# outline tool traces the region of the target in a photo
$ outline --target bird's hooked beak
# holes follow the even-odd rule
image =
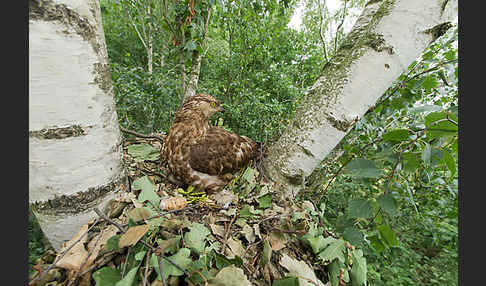
[[[223,107],[221,106],[219,111],[222,113],[224,113],[224,111],[225,111]]]

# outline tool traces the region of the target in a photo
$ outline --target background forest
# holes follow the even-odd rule
[[[212,123],[270,145],[285,130],[295,108],[320,74],[325,64],[333,61],[333,56],[365,4],[363,0],[332,1],[312,0],[299,1],[291,0],[226,0],[188,1],[100,0],[102,16],[119,122],[122,127],[145,134],[167,132],[169,126],[200,60],[197,91],[211,94],[223,102],[225,113],[216,115]],[[328,229],[361,249],[366,260],[368,285],[458,285],[458,170],[457,166],[458,134],[458,106],[457,24],[425,51],[367,113],[313,174],[301,198],[316,201],[320,209],[320,220]],[[39,229],[31,216],[29,249],[31,266],[44,249]],[[288,25],[297,10],[301,17],[301,25]],[[309,238],[311,248],[316,241]],[[331,9],[332,3],[340,4]]]

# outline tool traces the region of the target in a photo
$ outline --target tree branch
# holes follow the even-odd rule
[[[328,61],[326,49],[326,45],[325,38],[324,38],[322,26],[323,26],[323,13],[325,13],[326,5],[326,1],[324,0],[323,3],[324,8],[321,7],[321,3],[320,0],[318,0],[319,9],[320,17],[319,33],[321,40],[323,46],[324,58],[326,62]]]

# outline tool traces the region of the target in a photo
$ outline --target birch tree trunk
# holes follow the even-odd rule
[[[201,65],[202,59],[204,55],[197,50],[194,50],[192,58],[192,62],[190,75],[187,84],[184,84],[182,101],[196,94],[200,72]],[[207,16],[205,20],[204,27],[204,31],[202,37],[202,42],[201,46],[205,47],[205,41],[211,13],[210,7],[207,11]],[[183,77],[183,82],[185,82],[185,73]]]
[[[457,0],[370,0],[352,30],[342,44],[336,55],[324,69],[322,74],[317,80],[303,102],[296,111],[286,130],[276,143],[271,146],[268,156],[263,163],[266,176],[281,183],[281,199],[292,199],[297,195],[306,178],[333,149],[352,127],[357,120],[372,106],[393,82],[424,50],[427,46],[447,31],[452,20],[457,16]]]
[[[121,137],[119,130],[113,97],[113,92],[100,13],[99,2],[95,0],[60,0],[36,1],[30,0],[29,5],[29,201],[44,233],[55,249],[59,249],[62,243],[72,238],[82,225],[93,219],[96,215],[91,208],[96,207],[105,210],[117,191],[128,188],[127,179],[122,163]]]

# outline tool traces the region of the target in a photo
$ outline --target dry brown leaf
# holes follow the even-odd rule
[[[145,224],[145,225],[136,226],[129,228],[127,232],[122,235],[120,237],[118,246],[121,248],[133,245],[137,243],[149,229],[150,226]]]
[[[255,231],[252,227],[245,223],[241,232],[243,233],[248,242],[252,243],[256,240]]]
[[[273,251],[277,251],[285,247],[287,240],[285,236],[282,232],[274,231],[272,231],[269,235],[268,239],[272,248]]]
[[[92,255],[90,256],[89,260],[94,260],[97,256],[104,245],[106,245],[107,241],[118,232],[118,228],[117,228],[113,225],[109,225],[108,227],[102,230],[102,232],[95,237],[89,242],[87,247],[89,251],[92,251]],[[102,236],[99,238],[99,242],[98,239],[99,236]]]
[[[224,236],[225,231],[224,226],[213,224],[211,224],[209,225],[213,233],[213,234],[217,235],[221,237],[225,237]]]
[[[232,202],[237,202],[238,198],[233,192],[225,189],[223,189],[223,190],[212,195],[211,194],[211,198],[215,201],[216,204],[220,206],[224,209],[227,209]]]
[[[57,266],[69,270],[79,270],[82,264],[88,256],[88,253],[85,248],[84,245],[87,239],[86,235],[81,239],[67,252],[63,258],[58,261]],[[86,224],[81,226],[81,227],[77,234],[69,241],[63,244],[61,248],[58,253],[58,257],[68,248],[73,244],[86,232],[88,228],[88,224]]]
[[[144,220],[148,218],[152,215],[152,212],[148,209],[143,207],[141,208],[135,208],[127,212],[127,216],[136,222],[138,222]]]
[[[259,238],[262,239],[262,236],[260,232],[260,228],[258,224],[254,224],[253,227],[255,235]]]
[[[242,244],[240,240],[236,240],[231,237],[227,240],[227,244],[229,248],[226,249],[227,254],[227,258],[232,259],[237,255],[242,258],[244,258],[243,257],[245,253],[245,249]]]

